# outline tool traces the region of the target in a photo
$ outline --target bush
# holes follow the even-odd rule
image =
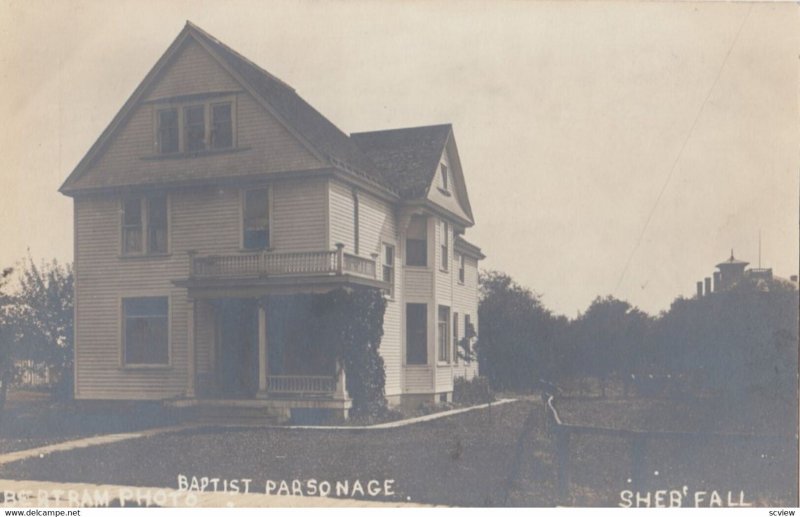
[[[489,403],[495,400],[494,395],[490,387],[487,377],[475,377],[469,381],[464,378],[456,378],[454,382],[453,403],[464,405],[472,405]]]

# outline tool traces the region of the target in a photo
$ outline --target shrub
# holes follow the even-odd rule
[[[469,381],[464,378],[456,378],[454,382],[453,400],[455,404],[469,405],[482,404],[492,402],[495,398],[488,381],[487,377],[475,377]]]

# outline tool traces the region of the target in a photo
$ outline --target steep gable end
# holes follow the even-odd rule
[[[61,188],[65,194],[87,189],[205,180],[214,178],[333,167],[358,175],[384,188],[391,189],[371,162],[349,138],[295,93],[293,89],[189,22]],[[235,127],[235,160],[224,153],[195,153],[185,159],[164,159],[159,154],[158,132],[159,108],[171,104],[178,108],[177,117],[184,117],[183,109],[190,104],[205,104],[206,134],[211,135],[211,103],[231,102]],[[182,140],[179,156],[186,151]]]
[[[358,133],[350,135],[356,143],[382,171],[383,175],[398,191],[404,198],[410,200],[427,199],[466,220],[472,222],[473,218],[451,124]],[[447,165],[449,182],[447,191],[443,193],[439,190],[440,166],[443,162]]]

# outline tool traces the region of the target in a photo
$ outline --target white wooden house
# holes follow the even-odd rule
[[[470,325],[477,331],[477,265],[483,253],[462,236],[474,222],[451,125],[442,125],[345,135],[287,85],[189,22],[60,188],[74,200],[75,330],[75,395],[76,399],[169,400],[190,404],[224,400],[246,401],[286,413],[290,408],[323,408],[346,413],[350,405],[341,370],[315,360],[314,348],[326,343],[297,343],[291,330],[303,325],[305,308],[296,295],[325,292],[345,285],[382,289],[388,299],[380,352],[386,364],[386,396],[392,405],[450,398],[456,376],[475,376],[478,364],[458,359],[455,346]]]

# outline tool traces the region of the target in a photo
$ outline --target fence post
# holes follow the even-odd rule
[[[570,435],[570,431],[554,423],[553,424],[555,428],[556,444],[556,451],[558,474],[558,494],[560,502],[568,502],[570,490],[569,455]]]
[[[644,491],[646,488],[645,458],[646,452],[646,444],[647,436],[643,433],[635,432],[632,437],[631,442],[630,456],[631,464],[631,477],[633,488],[638,491]]]

